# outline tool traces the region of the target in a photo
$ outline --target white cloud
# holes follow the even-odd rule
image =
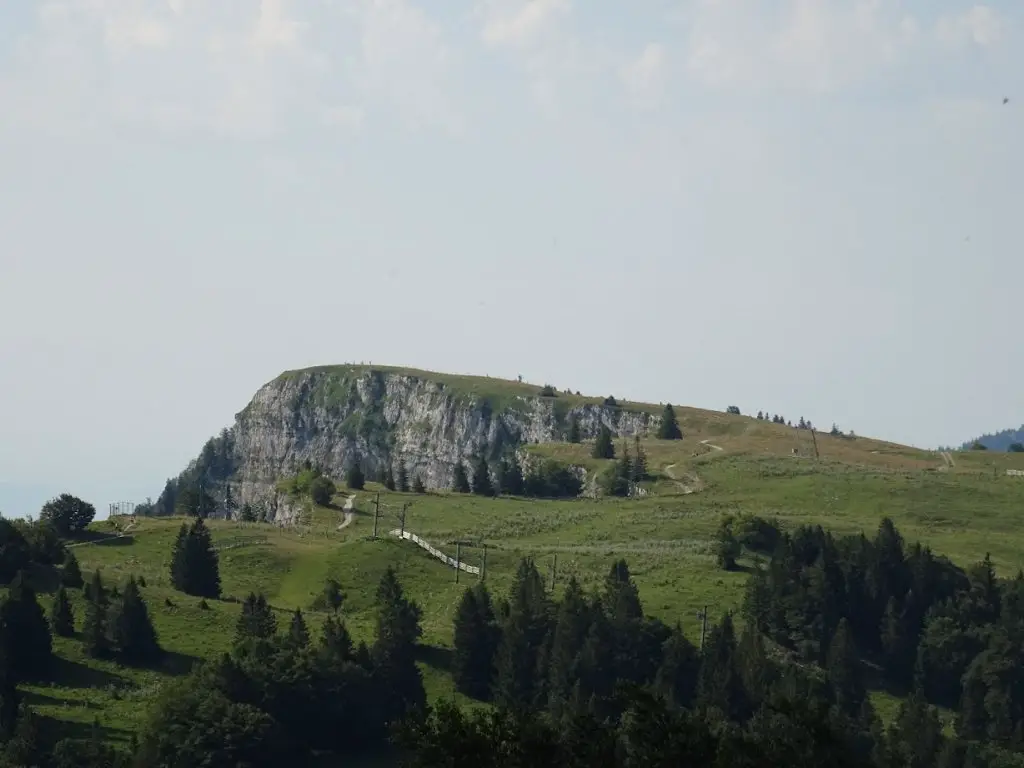
[[[984,5],[975,5],[964,13],[957,15],[945,15],[938,20],[935,27],[935,34],[940,43],[957,48],[972,44],[983,47],[989,47],[1001,41],[1004,29],[1004,20],[992,7]]]
[[[658,43],[648,43],[639,56],[623,65],[620,70],[620,77],[633,98],[642,106],[652,106],[658,103],[662,97],[665,83],[667,55],[664,46]]]
[[[986,6],[977,6],[960,16],[926,19],[908,12],[898,0],[787,0],[783,3],[762,1],[753,3],[742,0],[696,0],[675,17],[688,27],[686,68],[693,79],[710,87],[778,88],[807,91],[833,91],[877,77],[917,56],[938,53],[940,48],[966,44],[991,45],[1000,39],[1002,27],[998,15]],[[934,27],[934,35],[921,33]]]
[[[328,126],[338,127],[350,130],[358,130],[362,128],[365,120],[365,110],[361,107],[350,105],[343,105],[325,108],[323,116],[324,121]]]
[[[496,0],[489,0],[478,8],[478,12],[485,17],[480,37],[487,44],[493,46],[527,46],[535,43],[563,16],[567,15],[571,9],[570,0],[515,0],[503,2]]]
[[[252,37],[253,44],[259,49],[269,49],[281,47],[287,48],[294,47],[298,42],[300,34],[307,25],[303,23],[287,17],[284,5],[284,0],[261,0],[260,10]]]

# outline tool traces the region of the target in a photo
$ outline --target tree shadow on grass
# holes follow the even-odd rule
[[[438,646],[421,644],[416,647],[416,659],[424,663],[433,668],[450,673],[452,667],[453,653],[452,649]]]
[[[103,708],[97,703],[87,700],[68,699],[57,694],[53,695],[33,690],[26,690],[21,693],[21,697],[24,702],[34,709],[41,706],[58,707],[63,707],[68,710],[75,709],[85,709],[99,712]]]
[[[87,688],[124,687],[129,682],[124,678],[115,674],[60,657],[54,657],[52,664],[50,679],[54,684],[70,688]]]
[[[83,722],[63,720],[46,715],[37,715],[40,726],[40,731],[46,740],[52,742],[63,739],[88,740],[92,737],[94,730],[97,726],[92,722]],[[99,724],[98,729],[100,737],[105,743],[118,742],[125,743],[131,738],[131,732],[126,729]]]

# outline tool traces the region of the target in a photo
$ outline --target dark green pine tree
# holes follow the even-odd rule
[[[889,728],[888,743],[891,756],[891,764],[909,768],[931,768],[936,765],[944,748],[943,724],[936,709],[928,704],[920,690],[916,689],[901,704],[896,718]]]
[[[388,466],[384,474],[383,484],[387,490],[394,491],[396,490],[396,480],[392,469]]]
[[[412,491],[417,494],[425,494],[427,490],[423,480],[421,476],[417,473],[413,480],[412,487]]]
[[[398,472],[396,482],[396,489],[400,492],[408,492],[410,489],[407,469],[405,465],[404,461],[400,461],[398,467]]]
[[[577,680],[575,664],[588,634],[590,623],[589,608],[584,594],[575,576],[571,576],[558,609],[549,657],[548,670],[548,710],[557,722],[570,713],[569,704],[573,688]]]
[[[343,621],[339,621],[329,614],[322,628],[320,647],[321,652],[330,658],[338,662],[350,660],[353,655],[353,643],[350,635]]]
[[[172,551],[171,566],[172,584],[180,591],[193,596],[207,598],[219,598],[221,589],[218,556],[212,545],[210,532],[202,518],[194,520],[191,527],[183,525],[179,532]]]
[[[20,698],[17,687],[17,677],[9,662],[6,647],[0,643],[0,744],[10,738],[15,731],[19,710]]]
[[[615,459],[615,449],[610,428],[606,424],[601,424],[592,449],[592,457],[600,459]]]
[[[104,656],[109,651],[109,645],[107,632],[108,624],[108,618],[107,614],[109,605],[108,597],[102,582],[100,571],[95,570],[86,590],[86,603],[82,628],[82,639],[85,652],[90,656],[96,658]]]
[[[250,640],[268,640],[276,634],[277,628],[276,618],[264,595],[250,592],[242,605],[241,612],[236,625],[235,641],[236,647]]]
[[[52,638],[44,610],[40,607],[34,590],[28,582],[26,574],[19,571],[10,585],[7,596],[0,604],[0,643],[3,647],[11,670],[16,674],[19,680],[32,680],[45,678],[49,672],[52,659]]]
[[[39,720],[26,703],[22,702],[9,716],[6,712],[6,704],[0,701],[0,734],[2,734],[7,717],[16,715],[12,733],[8,734],[11,738],[4,746],[2,753],[3,764],[10,766],[38,766],[51,764],[50,745],[42,732]],[[4,697],[0,692],[0,700]]]
[[[657,433],[658,438],[664,440],[678,440],[683,437],[673,406],[670,404],[665,404]]]
[[[502,623],[501,641],[496,658],[495,699],[499,706],[511,711],[524,711],[535,705],[539,686],[538,669],[541,651],[549,629],[549,606],[543,581],[533,561],[524,558],[518,567],[508,601],[509,613]]]
[[[74,633],[74,613],[65,587],[62,585],[55,594],[52,604],[50,620],[53,633],[62,637],[71,637]]]
[[[916,640],[913,634],[906,612],[894,598],[889,598],[880,629],[880,637],[883,651],[882,662],[887,679],[902,686],[910,683],[914,669],[915,646]]]
[[[67,550],[61,572],[61,582],[65,587],[76,589],[80,588],[84,585],[84,581],[77,558],[71,550]]]
[[[421,674],[415,663],[415,648],[422,631],[419,622],[421,613],[418,605],[407,598],[394,570],[389,566],[379,583],[377,591],[377,615],[375,639],[370,652],[376,684],[381,692],[384,718],[386,723],[395,723],[426,706],[426,697]]]
[[[310,641],[310,635],[304,618],[300,609],[296,609],[292,616],[288,636],[289,644],[294,648],[308,648]]]
[[[494,658],[496,649],[496,624],[489,594],[482,583],[465,591],[454,620],[454,647],[452,671],[457,690],[476,699],[485,700],[490,697],[493,677]]]
[[[567,433],[567,442],[574,444],[579,444],[581,441],[581,434],[578,416],[574,413],[570,415]]]
[[[708,634],[698,677],[696,695],[696,703],[700,708],[717,709],[729,719],[739,721],[744,719],[749,711],[749,703],[738,665],[736,640],[734,626],[731,615],[727,614],[719,626],[713,628]]]
[[[621,625],[631,620],[638,620],[643,618],[643,611],[638,589],[631,576],[629,568],[625,559],[620,559],[613,564],[604,583],[603,604],[609,619],[613,625]]]
[[[963,678],[960,707],[956,720],[956,732],[960,739],[967,741],[979,741],[986,738],[989,724],[989,715],[986,705],[988,691],[984,671],[984,661],[980,656],[972,662]]]
[[[663,647],[662,659],[657,672],[654,685],[656,691],[672,704],[678,707],[688,707],[692,704],[695,693],[700,665],[700,656],[696,647],[686,638],[678,623]]]
[[[158,659],[162,654],[157,635],[135,578],[130,576],[121,596],[113,607],[110,620],[110,637],[112,645],[120,658],[132,662],[149,662]]]
[[[632,478],[634,482],[639,482],[648,478],[647,456],[641,445],[639,435],[636,435],[634,439],[635,446],[632,466],[633,474]]]
[[[455,493],[470,493],[470,486],[467,474],[464,466],[461,461],[457,461],[453,470],[453,477],[452,488]]]
[[[494,488],[490,476],[490,471],[487,462],[483,455],[479,455],[474,463],[472,483],[472,493],[479,496],[491,497],[495,495]]]
[[[860,660],[847,619],[843,618],[840,622],[830,645],[827,660],[827,673],[835,704],[840,711],[851,717],[858,716],[866,696]]]
[[[514,453],[501,462],[498,480],[499,484],[498,492],[503,495],[514,496],[521,496],[524,492],[524,476],[520,463]]]

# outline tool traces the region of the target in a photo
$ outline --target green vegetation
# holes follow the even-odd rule
[[[69,494],[65,493],[43,505],[40,518],[51,523],[59,534],[65,536],[73,535],[85,529],[93,520],[95,516],[95,507],[91,504]]]
[[[364,716],[324,706],[333,718],[354,718],[368,733],[418,703],[450,697],[471,710],[495,701],[521,713],[527,700],[558,719],[595,694],[596,716],[612,718],[647,706],[635,699],[612,704],[611,681],[586,670],[621,669],[678,705],[706,696],[754,733],[750,710],[765,697],[746,677],[741,687],[728,666],[701,671],[699,612],[709,605],[708,654],[789,661],[812,669],[840,711],[860,728],[867,722],[851,710],[866,701],[895,734],[893,765],[910,765],[909,733],[956,752],[1007,733],[999,701],[1015,712],[1017,689],[1000,687],[1001,670],[1018,668],[1013,634],[1000,634],[1017,594],[1008,578],[1024,565],[1024,542],[1019,523],[1024,481],[1004,471],[1024,468],[1024,455],[994,450],[956,452],[951,466],[939,454],[848,435],[816,434],[818,460],[808,431],[742,415],[672,408],[681,439],[647,439],[595,453],[595,440],[530,446],[518,458],[509,452],[461,466],[460,494],[426,493],[417,474],[405,494],[389,472],[358,490],[354,520],[342,530],[331,494],[312,494],[320,474],[312,466],[278,484],[280,491],[307,508],[300,526],[285,528],[259,523],[261,507],[242,504],[237,520],[202,519],[202,484],[183,487],[171,506],[194,517],[147,517],[123,537],[102,521],[62,542],[54,521],[31,524],[0,520],[0,580],[12,586],[13,610],[27,626],[40,625],[24,587],[50,609],[50,667],[36,678],[18,682],[18,704],[28,701],[35,715],[16,718],[27,744],[35,723],[44,737],[71,736],[95,751],[112,744],[125,751],[134,735],[158,755],[172,744],[153,734],[157,716],[188,731],[197,711],[224,722],[221,732],[194,735],[206,746],[246,733],[271,754],[305,730],[282,709],[264,708],[220,690],[229,668],[216,666],[224,654],[266,643],[250,661],[234,660],[247,683],[268,690],[279,684],[260,665],[310,680],[309,700],[325,703],[315,691],[364,690],[371,669],[386,675],[392,698]],[[922,561],[896,533],[923,542],[940,564],[928,566],[943,585],[924,611],[895,586],[907,578],[895,557],[867,559],[891,563],[865,608],[848,609],[866,596],[852,587],[862,533],[875,554],[899,552],[912,574]],[[462,562],[485,566],[487,591],[468,573],[459,575],[418,547],[389,535],[407,504],[405,528],[453,556],[460,541]],[[777,573],[763,597],[764,614],[750,608],[750,575]],[[314,660],[324,648],[349,665],[343,674]],[[490,737],[500,721],[468,718],[467,729]],[[399,635],[380,645],[382,605]],[[365,502],[380,491],[379,539],[372,540],[373,508]],[[647,647],[617,646],[618,623]],[[878,521],[886,516],[894,522],[885,547],[877,542]],[[479,494],[482,464],[493,494]],[[0,676],[0,709],[12,709]],[[222,443],[213,444],[209,461],[221,461]],[[629,741],[629,733],[609,727],[611,738]],[[829,546],[814,532],[819,525],[833,537]],[[655,659],[652,667],[630,667],[640,658]],[[917,665],[929,681],[915,689]],[[215,663],[191,676],[199,660]]]

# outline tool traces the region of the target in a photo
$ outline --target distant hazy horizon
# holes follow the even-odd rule
[[[571,0],[262,0],[254,3],[66,0],[0,4],[0,399],[0,511],[34,511],[45,498],[66,489],[97,504],[156,495],[265,382],[287,369],[357,360],[544,382],[592,393],[756,413],[760,408],[922,448],[949,445],[1024,422],[1019,345],[1020,287],[1024,282],[1019,215],[1024,208],[1024,4],[1003,2],[835,0],[657,0],[624,10],[621,2]]]

